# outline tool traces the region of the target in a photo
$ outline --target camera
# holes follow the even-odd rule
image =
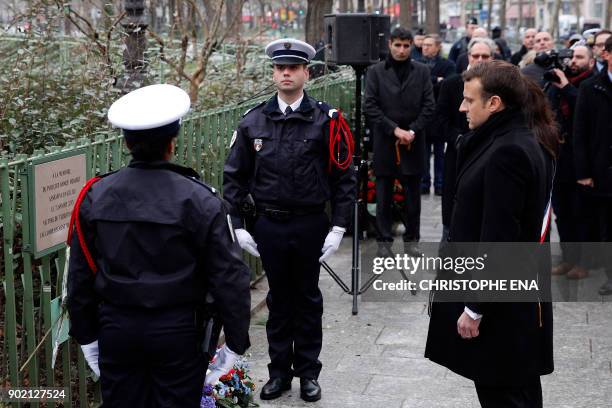
[[[573,56],[573,50],[569,49],[563,49],[558,51],[554,50],[547,52],[538,53],[534,60],[534,63],[541,67],[546,69],[543,75],[544,81],[560,83],[560,80],[554,71],[555,68],[559,69],[566,73],[568,72]]]

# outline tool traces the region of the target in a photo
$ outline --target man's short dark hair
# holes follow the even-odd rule
[[[598,36],[602,35],[603,34],[608,34],[612,35],[612,31],[606,29],[602,29],[595,34],[593,38],[595,43],[596,41]]]
[[[390,34],[390,41],[392,42],[395,40],[400,40],[402,41],[407,40],[412,41],[413,37],[411,31],[401,27],[396,27]]]
[[[606,41],[604,46],[604,50],[607,52],[612,52],[612,36],[609,36]]]

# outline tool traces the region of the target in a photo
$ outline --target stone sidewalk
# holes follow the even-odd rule
[[[322,270],[320,282],[325,304],[323,323],[323,348],[320,359],[324,366],[319,378],[324,397],[317,403],[305,403],[299,397],[299,380],[294,378],[292,390],[275,401],[265,402],[259,400],[259,391],[267,379],[267,344],[265,330],[267,311],[265,307],[253,317],[251,327],[251,373],[257,385],[257,403],[262,407],[363,407],[392,408],[479,407],[473,383],[423,358],[428,324],[427,305],[421,296],[402,302],[359,302],[359,315],[351,315],[352,299],[341,290],[326,272]],[[555,303],[554,308],[555,373],[542,378],[545,407],[564,408],[612,408],[612,302],[602,303]],[[437,242],[441,234],[439,197],[423,197],[422,242]],[[330,264],[350,285],[351,242],[348,237]],[[595,287],[603,281],[603,273],[598,273],[585,280],[584,284]],[[257,284],[260,292],[265,291],[266,281]]]

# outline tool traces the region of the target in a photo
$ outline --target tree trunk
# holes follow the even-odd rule
[[[552,19],[552,27],[550,31],[551,34],[553,38],[558,38],[559,34],[559,14],[561,6],[561,0],[555,0],[554,9]]]
[[[612,0],[608,0],[607,3],[608,3],[606,15],[603,27],[611,27],[612,21]]]
[[[119,87],[127,91],[143,86],[144,76],[146,68],[145,53],[147,44],[146,37],[147,26],[144,14],[145,4],[145,0],[125,0],[124,4],[126,13],[127,23],[123,25],[126,33],[125,41],[126,47],[123,53],[125,72],[123,80],[118,83]]]
[[[518,16],[517,29],[520,30],[520,29],[523,25],[523,0],[518,0]]]
[[[399,5],[400,3],[400,26],[407,29],[410,29],[412,25],[412,0],[400,0]]]
[[[581,18],[581,10],[582,0],[575,0],[576,16],[577,21],[576,26],[576,28],[577,32],[581,32],[580,20]]]
[[[488,6],[487,25],[487,29],[490,33],[491,32],[492,18],[493,0],[488,0]]]
[[[500,0],[500,7],[499,11],[500,23],[500,28],[502,29],[502,33],[506,28],[506,0]]]
[[[340,0],[339,5],[339,11],[340,13],[344,13],[348,12],[349,7],[348,6],[350,0]]]
[[[439,33],[440,19],[439,0],[426,0],[426,29],[427,33]]]
[[[308,0],[305,27],[305,38],[307,43],[311,44],[315,44],[320,40],[324,38],[324,14],[331,14],[333,0]]]

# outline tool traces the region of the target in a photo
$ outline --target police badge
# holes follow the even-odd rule
[[[259,139],[254,139],[253,144],[254,148],[258,153],[262,148],[263,146],[262,139],[257,138]]]

